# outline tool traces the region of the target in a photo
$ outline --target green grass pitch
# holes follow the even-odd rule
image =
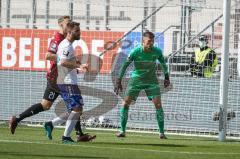
[[[66,144],[62,144],[60,139],[64,129],[54,129],[53,134],[53,141],[48,140],[44,133],[44,129],[40,127],[31,127],[21,126],[17,128],[15,135],[12,135],[6,125],[0,125],[0,159],[38,159],[42,158],[53,159],[64,159],[62,158],[75,159],[83,158],[92,159],[143,159],[147,158],[152,159],[192,159],[236,159],[240,158],[240,140],[228,140],[225,142],[220,142],[215,138],[197,137],[168,135],[168,140],[160,140],[156,134],[128,133],[126,138],[120,139],[115,137],[115,132],[107,131],[86,131],[92,134],[96,134],[97,138],[93,142],[85,143],[81,142],[70,145]],[[75,139],[75,135],[71,136]]]

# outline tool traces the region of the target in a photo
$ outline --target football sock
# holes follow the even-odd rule
[[[59,117],[54,118],[52,121],[51,121],[53,126],[56,126],[65,122],[66,120],[63,119]]]
[[[80,116],[80,113],[78,112],[71,111],[71,112],[66,122],[66,128],[65,126],[64,136],[66,137],[70,137],[70,135],[73,129],[76,124],[77,121]]]
[[[159,128],[160,133],[164,133],[164,114],[162,106],[160,109],[156,109],[156,115],[157,121]]]
[[[125,133],[127,121],[128,119],[128,112],[129,108],[122,107],[120,111],[121,124],[120,122],[121,126],[120,131],[124,133]]]
[[[59,116],[55,118],[51,121],[54,127],[55,126],[61,124],[62,124],[67,121],[68,117],[69,117],[69,113],[64,113]]]
[[[80,134],[80,136],[84,134],[81,127],[81,124],[80,117],[76,123],[75,128],[76,134],[77,132],[79,136]]]
[[[38,104],[35,104],[30,107],[20,114],[17,118],[17,122],[19,122],[24,119],[28,117],[32,116],[39,113],[40,112],[44,111],[43,107],[41,103],[36,103]]]

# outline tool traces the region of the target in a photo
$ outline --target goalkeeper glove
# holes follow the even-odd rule
[[[122,91],[122,88],[121,79],[117,78],[116,83],[114,89],[114,91],[118,96],[119,90]]]
[[[169,74],[165,74],[164,84],[164,88],[167,88],[170,84]]]

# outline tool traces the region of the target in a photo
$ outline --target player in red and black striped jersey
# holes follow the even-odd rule
[[[54,83],[56,83],[57,75],[58,74],[56,61],[54,60],[56,59],[55,55],[58,49],[58,46],[63,39],[64,39],[64,35],[61,33],[59,32],[58,31],[50,42],[47,54],[46,56],[46,60],[50,60],[50,68],[47,73],[46,77],[48,81],[50,81]]]
[[[33,105],[24,111],[20,114],[16,116],[12,116],[10,121],[9,123],[9,127],[11,131],[12,134],[14,134],[17,126],[19,122],[26,118],[34,115],[46,110],[49,110],[55,100],[58,96],[59,95],[58,88],[56,84],[57,74],[56,55],[57,50],[58,46],[60,43],[65,37],[65,30],[66,26],[70,21],[70,17],[68,16],[62,16],[58,19],[59,29],[60,27],[59,32],[57,32],[51,41],[48,50],[46,54],[46,60],[50,60],[51,62],[51,66],[47,74],[47,84],[42,101],[39,103]]]

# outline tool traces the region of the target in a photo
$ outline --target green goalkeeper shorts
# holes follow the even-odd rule
[[[141,90],[144,90],[149,100],[151,100],[156,97],[160,97],[161,95],[160,91],[160,87],[158,83],[144,83],[140,82],[130,79],[130,81],[128,83],[127,88],[125,94],[125,96],[129,96],[130,97],[134,100],[136,101],[137,97],[138,97]]]

